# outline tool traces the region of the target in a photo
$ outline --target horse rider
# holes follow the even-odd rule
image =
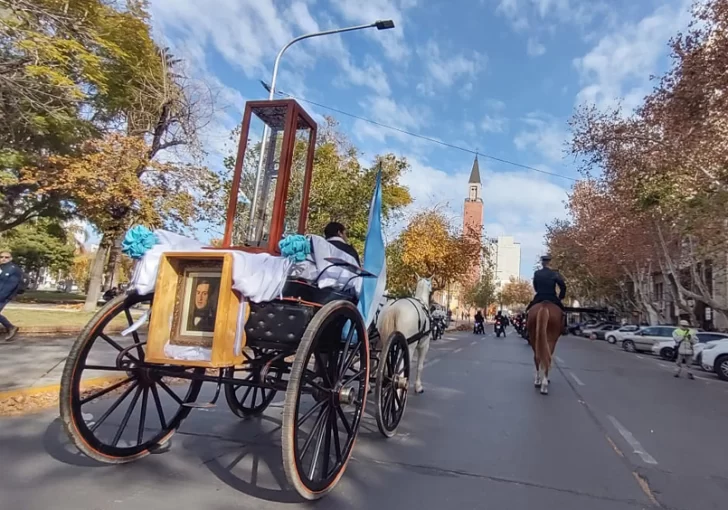
[[[331,222],[324,228],[324,237],[329,243],[353,257],[359,266],[361,266],[359,255],[355,248],[350,243],[349,245],[346,229],[344,225],[338,222]]]
[[[690,329],[689,321],[681,320],[678,327],[673,333],[673,338],[676,343],[677,355],[676,363],[677,367],[677,371],[673,376],[679,378],[681,374],[683,365],[684,365],[689,379],[694,379],[691,369],[694,351],[692,346],[698,341],[695,334]]]
[[[566,331],[566,316],[564,306],[562,302],[566,294],[566,285],[563,278],[560,273],[550,268],[551,255],[543,255],[541,259],[542,268],[536,271],[533,278],[533,286],[536,293],[533,299],[526,309],[526,314],[533,305],[542,302],[547,301],[555,304],[561,308],[562,312],[563,330]],[[557,285],[559,289],[558,296],[556,292]]]

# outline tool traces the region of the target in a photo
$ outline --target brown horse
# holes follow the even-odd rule
[[[527,325],[529,342],[534,352],[534,360],[536,371],[535,386],[540,388],[541,394],[548,394],[548,387],[549,381],[548,377],[553,353],[557,342],[562,332],[562,309],[554,303],[544,301],[533,305],[528,314]]]

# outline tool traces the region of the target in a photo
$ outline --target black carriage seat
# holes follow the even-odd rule
[[[245,327],[248,345],[262,347],[274,348],[283,344],[295,346],[300,340],[308,324],[318,309],[331,301],[346,300],[358,305],[358,298],[354,290],[337,290],[331,287],[322,289],[317,286],[320,275],[314,280],[298,277],[292,277],[287,280],[282,291],[282,298],[269,302],[251,303],[249,317]],[[371,277],[375,275],[341,259],[333,258],[324,259],[333,266],[345,267],[353,273],[351,280],[360,277]]]
[[[282,292],[283,299],[288,300],[292,299],[323,306],[328,303],[335,300],[346,300],[356,304],[358,303],[358,297],[354,288],[349,285],[354,279],[364,277],[374,277],[375,275],[361,268],[342,259],[332,257],[324,259],[331,264],[321,272],[317,278],[313,280],[297,277],[287,279]],[[338,290],[331,287],[323,288],[318,288],[318,280],[325,272],[329,267],[343,267],[350,271],[353,275],[346,284],[347,288]]]

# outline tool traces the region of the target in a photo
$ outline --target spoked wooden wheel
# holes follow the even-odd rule
[[[410,356],[408,344],[403,334],[395,331],[389,337],[385,343],[382,351],[378,367],[375,386],[376,416],[377,424],[380,431],[385,437],[392,437],[396,432],[398,426],[403,416],[406,405],[410,373]]]
[[[65,365],[60,387],[60,415],[69,438],[81,452],[98,461],[113,464],[125,463],[144,457],[168,440],[192,409],[183,404],[194,402],[203,382],[160,375],[159,367],[144,365],[147,325],[143,326],[126,336],[121,336],[119,329],[129,327],[152,301],[152,295],[142,296],[131,294],[119,296],[108,303],[95,315],[79,336],[72,347]],[[187,370],[183,367],[164,367],[181,375]],[[134,309],[134,305],[143,305],[141,310]],[[204,373],[204,369],[199,368],[192,371]]]
[[[328,304],[318,311],[309,324],[298,347],[287,389],[283,417],[282,443],[283,447],[283,464],[288,480],[303,498],[311,500],[318,499],[332,490],[342,476],[352,452],[365,406],[369,373],[369,345],[363,321],[356,307],[348,301],[335,301]]]
[[[230,384],[225,384],[225,395],[229,408],[233,413],[242,418],[253,417],[261,414],[270,404],[277,394],[277,390],[260,386],[250,386]],[[255,360],[265,356],[265,352],[261,349],[253,348],[254,357],[249,368],[237,369],[233,368],[229,369],[228,375],[232,377],[234,373],[243,374],[242,380],[255,384],[265,384],[261,377],[263,369],[262,363],[255,363]],[[281,382],[284,370],[279,366],[273,365],[268,368],[265,383],[275,385]]]

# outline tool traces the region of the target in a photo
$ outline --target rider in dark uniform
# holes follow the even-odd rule
[[[526,312],[535,304],[546,301],[557,305],[565,312],[562,301],[566,294],[566,286],[563,278],[560,273],[550,268],[551,255],[541,256],[542,268],[536,271],[533,278],[533,284],[536,294],[534,298],[528,306]],[[563,317],[565,327],[566,314],[564,312]],[[557,285],[559,289],[558,296],[556,290]]]

